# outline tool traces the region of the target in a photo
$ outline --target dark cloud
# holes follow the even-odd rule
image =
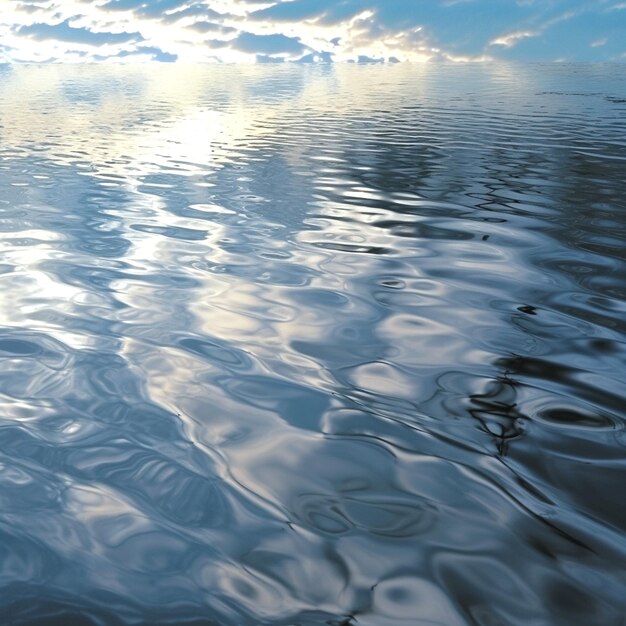
[[[53,25],[43,23],[21,26],[17,31],[19,35],[23,35],[38,40],[53,40],[97,46],[105,44],[116,44],[142,41],[143,37],[139,33],[135,32],[130,33],[126,32],[119,33],[105,32],[94,32],[86,28],[69,26],[69,18],[63,22]]]

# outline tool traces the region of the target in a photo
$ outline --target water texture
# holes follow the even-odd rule
[[[260,66],[28,66],[0,67],[0,622],[12,626],[322,626],[623,626],[626,613],[626,399],[626,65],[264,67]]]

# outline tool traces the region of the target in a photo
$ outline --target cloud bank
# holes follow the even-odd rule
[[[3,0],[0,16],[0,62],[117,62],[122,61],[245,62],[320,62],[343,61],[372,62],[407,61],[483,61],[492,59],[562,61],[626,61],[626,2],[619,0]]]

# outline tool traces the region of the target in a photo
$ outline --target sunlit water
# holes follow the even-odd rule
[[[0,594],[2,624],[50,626],[119,625],[481,626],[622,625],[626,607],[625,409],[626,369],[626,66],[399,66],[393,67],[4,67],[0,69]]]

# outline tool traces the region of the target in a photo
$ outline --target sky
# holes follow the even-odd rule
[[[550,61],[626,61],[626,0],[0,0],[0,62],[246,62],[421,62],[425,61],[484,62],[495,60]]]

